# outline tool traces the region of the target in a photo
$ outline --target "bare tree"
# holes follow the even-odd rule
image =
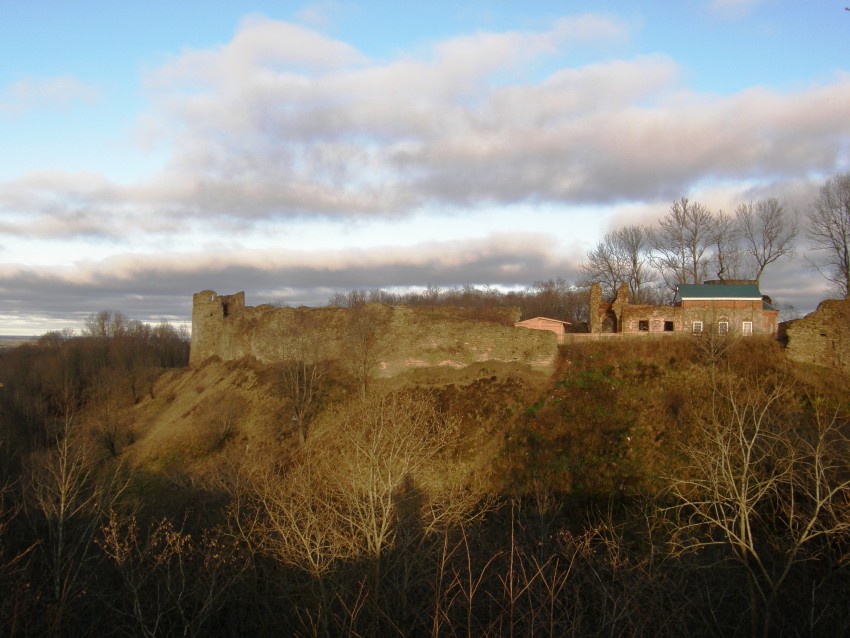
[[[821,188],[818,196],[808,210],[807,215],[808,224],[806,232],[812,248],[822,256],[820,260],[809,260],[833,286],[841,297],[850,297],[850,172],[837,175],[825,183]]]
[[[741,233],[736,219],[720,210],[716,216],[712,234],[712,242],[714,249],[714,262],[718,279],[722,280],[731,279],[741,279],[741,275],[743,256],[740,246]]]
[[[365,401],[355,400],[337,410],[311,436],[294,461],[282,467],[277,458],[257,465],[255,458],[242,465],[242,495],[236,494],[231,512],[235,535],[246,543],[251,552],[269,557],[308,576],[305,587],[296,594],[311,628],[304,627],[307,633],[326,635],[334,612],[331,605],[351,593],[338,575],[340,566],[358,561],[367,569],[360,583],[379,616],[385,592],[396,605],[411,605],[413,592],[428,584],[416,581],[424,572],[416,567],[420,549],[441,538],[445,531],[478,518],[486,511],[489,502],[481,489],[469,479],[469,468],[458,460],[461,431],[456,421],[437,412],[430,400],[413,398],[407,394],[370,394]],[[411,590],[399,591],[400,583],[394,579],[392,592],[386,590],[385,575],[390,569],[411,575],[399,580]],[[304,602],[308,591],[312,598],[309,605]]]
[[[797,235],[797,227],[795,221],[786,211],[783,205],[774,197],[752,203],[741,204],[736,210],[736,218],[743,245],[743,251],[751,261],[754,274],[753,278],[758,283],[766,267],[784,256],[794,254],[794,241]]]
[[[26,511],[36,529],[44,526],[46,536],[39,548],[47,566],[50,596],[53,603],[54,614],[50,620],[50,632],[59,635],[69,606],[85,588],[93,558],[94,537],[105,508],[109,508],[126,486],[126,482],[120,484],[105,472],[91,451],[77,435],[74,426],[75,413],[67,409],[60,431],[56,434],[55,448],[35,458],[24,500]]]
[[[306,442],[311,421],[318,408],[318,402],[323,391],[327,368],[323,355],[323,339],[319,330],[311,323],[306,315],[296,310],[293,322],[280,343],[280,352],[284,361],[281,367],[281,378],[283,393],[289,399],[293,414],[293,421],[302,445]]]
[[[845,502],[850,483],[850,465],[847,461],[848,442],[836,413],[827,411],[819,400],[812,400],[811,422],[803,426],[787,414],[792,381],[779,378],[743,378],[729,374],[716,381],[714,406],[704,417],[705,440],[684,450],[690,462],[672,483],[671,491],[678,504],[670,508],[674,547],[681,551],[707,552],[711,548],[722,550],[746,575],[750,600],[752,634],[771,635],[777,602],[793,568],[804,561],[825,559],[829,547],[846,542],[850,528],[850,515]]]
[[[166,635],[196,636],[210,634],[205,624],[217,609],[223,595],[240,574],[244,566],[235,543],[207,534],[198,539],[174,526],[170,520],[164,518],[145,533],[140,531],[134,515],[123,520],[112,510],[97,542],[119,575],[124,586],[116,608],[122,614],[132,619],[131,634],[150,638]]]
[[[627,267],[627,282],[629,286],[631,302],[639,304],[648,302],[646,287],[652,280],[652,276],[649,261],[649,245],[650,235],[648,229],[641,225],[629,225],[615,232],[616,239],[621,248]]]
[[[127,435],[129,422],[127,410],[133,401],[127,393],[122,378],[109,368],[104,368],[93,374],[86,395],[86,412],[89,423],[93,428],[96,439],[112,457],[116,457],[120,454]]]
[[[21,544],[19,539],[15,539],[9,528],[21,511],[19,495],[15,493],[8,483],[0,484],[0,634],[10,636],[19,635],[17,629],[25,626],[32,622],[33,610],[28,609],[26,591],[29,585],[26,574],[31,554],[37,547],[37,542],[27,541]]]
[[[129,326],[130,321],[123,313],[112,311],[104,310],[91,315],[86,318],[81,332],[83,336],[100,338],[104,339],[117,337],[125,333]]]
[[[328,482],[334,495],[343,505],[340,511],[350,539],[357,544],[360,555],[370,557],[377,576],[381,573],[383,557],[389,547],[414,542],[420,537],[442,530],[443,525],[465,521],[482,496],[465,484],[466,476],[451,460],[451,454],[459,440],[459,423],[439,413],[430,402],[395,393],[375,396],[347,407],[336,416],[343,447],[334,462],[335,470]]]
[[[371,378],[380,361],[382,354],[382,339],[389,323],[389,316],[382,305],[376,304],[357,303],[349,308],[346,329],[346,341],[349,366],[359,384],[361,399],[365,399],[368,391]]]
[[[646,286],[651,279],[648,250],[650,237],[647,229],[640,225],[629,225],[607,234],[587,255],[587,259],[580,267],[583,282],[586,286],[593,282],[599,282],[606,296],[613,296],[621,284],[628,283],[631,303],[645,303]]]
[[[683,197],[672,204],[669,211],[652,232],[653,263],[661,274],[668,288],[673,291],[678,284],[686,283],[700,284],[704,279],[709,265],[709,252],[714,232],[714,220],[709,210],[703,205]]]
[[[622,261],[612,233],[608,233],[592,250],[587,253],[587,260],[580,265],[581,281],[582,285],[589,285],[594,282],[598,282],[605,297],[612,297],[621,284],[626,283],[625,265]]]

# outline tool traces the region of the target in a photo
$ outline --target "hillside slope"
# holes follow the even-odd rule
[[[586,498],[619,498],[652,493],[680,462],[680,450],[700,438],[701,418],[717,395],[719,377],[781,384],[801,400],[810,393],[841,399],[845,380],[840,374],[790,362],[776,340],[739,340],[728,344],[723,351],[713,351],[710,344],[687,338],[600,343],[579,343],[562,346],[554,375],[546,375],[525,365],[490,361],[461,368],[441,367],[412,368],[371,388],[376,394],[394,389],[422,399],[457,424],[463,443],[463,463],[487,480],[493,493],[528,493],[539,489]],[[247,358],[224,363],[214,358],[193,369],[168,372],[157,381],[154,395],[133,408],[126,444],[121,454],[133,467],[171,478],[212,472],[233,455],[248,459],[271,455],[281,460],[297,456],[300,446],[294,430],[292,405],[281,390],[281,367]],[[334,415],[359,396],[357,385],[342,369],[330,370],[309,430],[315,446],[340,435]]]
[[[299,447],[293,424],[292,408],[281,387],[281,368],[273,364],[262,364],[250,358],[227,362],[213,358],[194,368],[166,372],[156,383],[153,398],[148,397],[132,409],[123,457],[134,467],[165,474],[207,471],[224,453],[275,454],[286,456]],[[376,386],[375,391],[401,390],[414,393],[432,402],[438,411],[457,421],[465,434],[468,452],[479,460],[474,464],[480,468],[490,465],[497,452],[506,426],[544,391],[551,382],[550,377],[525,365],[499,362],[487,362],[462,368],[438,367],[413,368]],[[320,398],[320,409],[310,428],[317,432],[325,430],[331,414],[358,395],[356,386],[342,371],[332,369]]]

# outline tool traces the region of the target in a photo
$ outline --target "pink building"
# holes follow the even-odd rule
[[[513,323],[515,327],[522,327],[537,330],[547,330],[553,332],[557,335],[559,341],[563,341],[563,336],[566,332],[566,327],[572,324],[567,322],[544,317],[537,317]]]

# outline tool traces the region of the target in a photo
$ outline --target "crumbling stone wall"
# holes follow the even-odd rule
[[[589,332],[596,334],[617,332],[617,325],[618,319],[611,305],[603,300],[601,287],[598,282],[593,282],[591,286],[589,305]]]
[[[799,320],[788,322],[785,327],[785,334],[787,339],[786,354],[792,360],[810,363],[842,370],[846,373],[850,373],[850,298],[840,300],[826,300],[820,303],[816,311]]]
[[[243,291],[232,295],[218,295],[213,291],[207,290],[196,293],[193,297],[192,336],[190,348],[190,365],[219,352],[222,348],[224,318],[233,314],[239,314],[245,307]]]
[[[681,307],[654,305],[642,305],[624,305],[621,311],[620,325],[622,333],[635,333],[640,334],[646,332],[652,333],[667,332],[682,332],[684,324]]]
[[[375,304],[369,307],[377,329],[375,347],[379,360],[375,374],[390,377],[411,367],[438,366],[462,367],[477,362],[492,360],[524,362],[536,368],[554,367],[557,350],[557,338],[555,333],[514,328],[512,324],[520,318],[518,309],[492,308],[484,316],[478,309],[393,307]],[[352,310],[337,308],[278,308],[270,306],[244,306],[244,293],[222,297],[211,291],[203,291],[194,295],[190,365],[195,365],[214,355],[226,361],[251,356],[262,362],[269,363],[301,357],[304,337],[308,335],[319,350],[313,354],[319,358],[344,360],[351,348],[349,325]],[[475,317],[486,316],[486,320]]]

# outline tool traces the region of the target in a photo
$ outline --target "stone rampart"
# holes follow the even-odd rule
[[[377,358],[375,373],[381,376],[392,376],[412,367],[448,366],[461,367],[483,361],[515,361],[528,364],[535,368],[552,368],[557,354],[557,337],[553,332],[513,328],[520,315],[517,309],[493,308],[484,310],[440,307],[426,308],[373,304],[368,307],[373,341],[371,347]],[[244,306],[244,293],[222,297],[211,290],[194,294],[190,365],[194,366],[213,355],[227,361],[249,356],[266,363],[302,358],[308,345],[311,357],[344,360],[356,347],[357,332],[352,330],[352,310],[340,308],[280,308],[269,306]]]
[[[850,298],[841,300],[826,300],[820,303],[816,311],[803,318],[789,322],[785,326],[785,333],[787,340],[786,352],[788,357],[796,361],[805,362],[838,369],[850,374]]]

